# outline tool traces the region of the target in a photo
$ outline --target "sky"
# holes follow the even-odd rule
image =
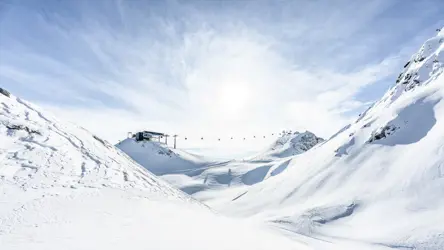
[[[267,147],[281,130],[304,131],[309,130],[322,137],[327,138],[356,118],[358,114],[383,95],[393,84],[402,67],[427,39],[435,34],[437,28],[444,26],[444,1],[438,0],[293,0],[269,1],[225,0],[221,1],[79,0],[0,0],[0,86],[16,95],[33,102],[66,120],[73,122],[114,143],[126,138],[129,132],[151,130],[178,135],[178,147],[200,153],[223,157],[243,156]]]

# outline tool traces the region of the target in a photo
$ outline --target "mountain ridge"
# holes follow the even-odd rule
[[[246,191],[230,194],[235,200],[229,203],[215,203],[217,208],[234,215],[249,216],[266,221],[279,228],[330,241],[342,241],[364,242],[374,245],[399,248],[420,249],[444,249],[444,226],[437,221],[444,221],[444,203],[441,198],[444,194],[444,114],[444,76],[443,72],[444,52],[444,34],[442,30],[437,36],[427,40],[402,71],[394,86],[387,91],[385,95],[365,112],[354,122],[348,125],[321,145],[291,159],[285,172],[251,187]]]
[[[34,249],[38,250],[75,249],[161,249],[168,250],[187,249],[206,250],[269,249],[276,246],[282,249],[308,249],[303,245],[285,238],[271,231],[243,221],[237,221],[218,215],[205,205],[158,178],[131,159],[125,154],[104,140],[75,125],[60,121],[33,105],[11,94],[7,96],[0,93],[0,204],[0,240],[2,248],[20,250]],[[227,237],[238,244],[223,240]]]

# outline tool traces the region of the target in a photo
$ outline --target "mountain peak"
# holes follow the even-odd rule
[[[312,148],[325,140],[319,137],[318,137],[313,133],[309,131],[301,132],[285,132],[264,152],[253,158],[255,160],[264,160],[269,159],[282,158],[297,155],[305,152]]]
[[[410,61],[408,61],[404,66],[404,70],[399,75],[396,81],[397,84],[391,92],[392,100],[396,99],[402,92],[408,91],[420,86],[426,85],[439,76],[443,72],[444,54],[443,52],[444,48],[444,32],[441,30],[436,36],[427,40],[421,47],[418,52],[413,55]]]

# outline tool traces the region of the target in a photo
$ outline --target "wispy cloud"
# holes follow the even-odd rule
[[[46,1],[46,3],[18,1],[2,5],[0,24],[0,79],[2,85],[115,142],[129,131],[144,128],[150,128],[189,136],[226,137],[270,133],[286,128],[311,130],[325,137],[334,132],[391,84],[401,65],[442,20],[440,15],[444,10],[442,1],[353,1],[349,0],[325,1],[120,1]],[[269,141],[263,139],[263,143],[235,144],[240,148],[259,148]],[[421,11],[408,11],[421,7]],[[199,141],[199,146],[205,146],[203,141]],[[190,140],[187,146],[194,146]],[[234,146],[225,144],[226,148]]]

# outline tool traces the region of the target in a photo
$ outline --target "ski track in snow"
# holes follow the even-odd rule
[[[305,245],[285,238],[267,229],[243,221],[233,220],[216,214],[205,205],[157,178],[125,154],[107,142],[74,125],[59,121],[30,104],[13,96],[9,98],[0,95],[1,106],[0,119],[0,248],[9,250],[16,249],[24,250],[33,249],[42,250],[61,249],[162,249],[166,250],[189,249],[204,250],[208,249],[223,250],[266,250],[274,248],[293,250],[308,249]],[[8,128],[10,124],[17,125],[12,129]]]

